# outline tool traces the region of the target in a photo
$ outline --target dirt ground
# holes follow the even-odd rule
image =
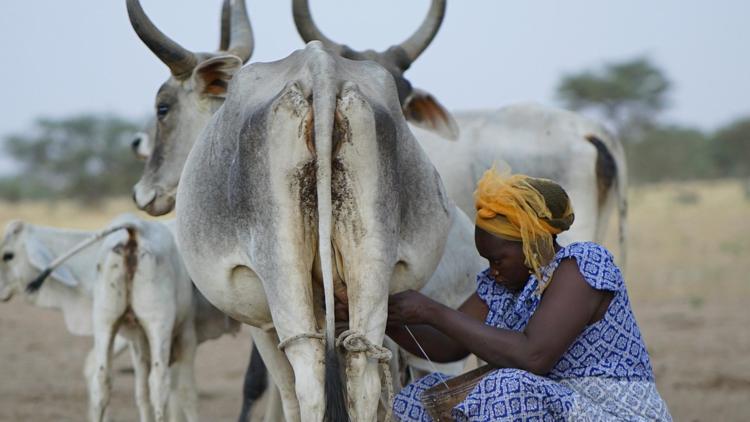
[[[631,190],[628,259],[626,277],[633,306],[651,355],[658,386],[676,421],[746,421],[750,416],[750,312],[747,301],[750,296],[750,201],[739,183],[732,181],[710,183],[664,184]],[[84,358],[92,344],[89,338],[74,337],[66,332],[59,313],[30,306],[15,297],[10,303],[0,304],[0,421],[81,421],[86,419],[86,391],[81,372]],[[245,330],[238,335],[207,343],[199,348],[196,371],[200,396],[200,415],[206,421],[234,421],[239,412],[242,380],[250,349],[250,340]],[[86,211],[70,204],[0,204],[0,225],[15,217],[36,223],[69,227],[94,228],[102,225],[118,212],[133,209],[127,200],[113,201],[96,212]],[[132,393],[133,377],[125,354],[116,361],[111,413],[114,421],[136,421],[137,415]],[[608,244],[616,252],[617,248],[611,240]]]

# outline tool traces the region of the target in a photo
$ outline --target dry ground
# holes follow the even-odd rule
[[[713,183],[690,183],[668,184],[632,189],[630,201],[629,255],[626,275],[633,305],[651,354],[659,388],[677,421],[745,421],[750,417],[750,313],[747,302],[750,295],[750,203],[739,182],[725,181]],[[17,298],[0,306],[0,421],[80,421],[85,419],[86,397],[81,371],[83,359],[91,344],[90,339],[68,336],[58,313],[30,307]],[[199,350],[197,374],[200,394],[200,411],[203,421],[227,421],[234,420],[239,410],[242,378],[250,347],[248,333],[204,344]],[[13,217],[43,224],[85,228],[100,227],[119,211],[132,209],[128,200],[110,202],[99,211],[84,210],[66,203],[51,206],[43,204],[0,205],[0,226]],[[114,421],[137,421],[132,395],[132,379],[127,360],[125,356],[117,361],[112,406]]]

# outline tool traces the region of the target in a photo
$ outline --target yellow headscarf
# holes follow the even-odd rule
[[[574,212],[567,194],[558,184],[550,180],[535,178],[519,174],[511,175],[509,171],[500,173],[494,167],[487,170],[479,181],[475,192],[476,218],[476,225],[489,233],[507,240],[522,242],[526,266],[533,271],[540,283],[540,292],[544,290],[541,268],[552,260],[555,254],[553,240],[553,236],[567,230],[574,221]]]

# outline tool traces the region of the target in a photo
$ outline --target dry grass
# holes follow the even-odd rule
[[[117,215],[124,212],[128,212],[136,214],[143,218],[152,218],[145,213],[136,210],[131,200],[126,198],[120,198],[102,202],[98,207],[92,207],[79,203],[70,201],[6,203],[0,201],[0,224],[3,228],[11,220],[18,219],[31,223],[51,226],[81,229],[95,229],[102,228]]]
[[[651,354],[659,388],[677,421],[745,421],[750,413],[750,314],[745,303],[750,294],[750,204],[739,181],[673,183],[632,189],[630,202],[628,262],[626,276],[633,305]],[[66,335],[56,313],[32,308],[16,301],[0,308],[0,380],[0,420],[80,420],[85,408],[85,391],[79,375],[82,356],[91,343]],[[249,347],[244,333],[239,339],[227,339],[202,346],[198,359],[201,414],[205,420],[232,420],[239,408],[241,377]],[[90,210],[64,202],[53,206],[42,203],[16,205],[0,204],[0,225],[17,218],[35,223],[78,228],[99,228],[117,213],[134,209],[128,199],[106,202],[100,210]],[[135,416],[129,391],[132,379],[115,382],[118,420],[129,420]],[[606,242],[616,251],[615,242]]]
[[[715,182],[671,183],[632,190],[630,200],[628,261],[626,276],[631,299],[650,352],[659,388],[677,421],[745,421],[750,413],[750,346],[750,313],[746,303],[750,293],[750,198],[746,197],[742,184],[736,180]]]

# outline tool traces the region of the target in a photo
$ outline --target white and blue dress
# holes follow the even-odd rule
[[[519,369],[507,368],[494,370],[484,377],[462,402],[453,409],[453,418],[460,421],[672,421],[665,403],[657,392],[649,357],[631,309],[623,278],[610,253],[603,246],[590,242],[572,244],[559,250],[552,261],[541,271],[543,282],[547,283],[562,259],[574,258],[583,277],[594,289],[614,292],[614,296],[603,318],[585,328],[549,373],[545,376],[539,376]],[[524,329],[540,303],[539,280],[532,274],[523,290],[515,294],[493,280],[486,269],[477,276],[477,295],[490,307],[485,323],[499,328],[520,331]],[[439,383],[444,375],[435,373],[406,386],[394,399],[394,416],[401,421],[432,421],[420,401],[421,392]]]

